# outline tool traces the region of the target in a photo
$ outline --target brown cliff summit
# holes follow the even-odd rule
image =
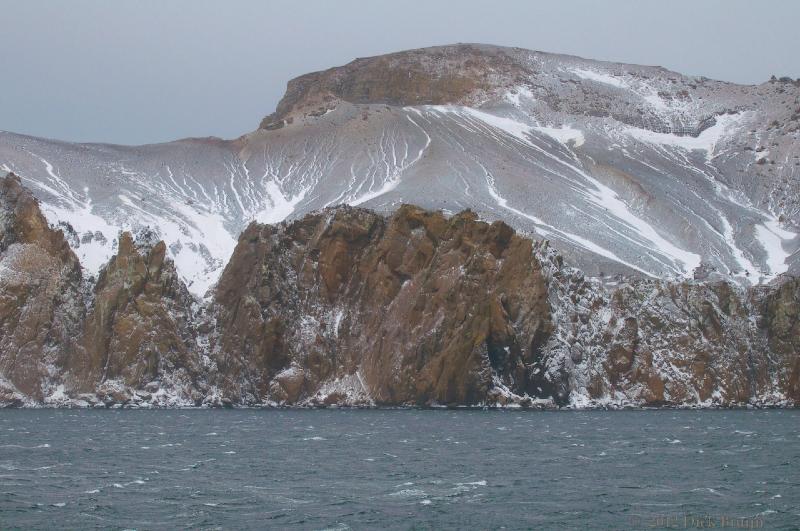
[[[434,104],[466,104],[474,101],[483,93],[508,83],[522,74],[524,68],[509,52],[515,49],[476,44],[457,44],[412,50],[367,58],[359,58],[343,66],[304,75],[289,81],[286,92],[275,112],[262,120],[260,129],[279,128],[285,120],[290,121],[294,112],[323,113],[338,100],[359,104],[419,105]]]

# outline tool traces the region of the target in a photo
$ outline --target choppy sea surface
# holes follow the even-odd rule
[[[545,412],[423,410],[0,410],[0,529],[168,529],[191,528],[256,529],[449,529],[453,528],[514,529],[639,529],[696,527],[708,517],[716,526],[753,523],[767,529],[800,529],[800,410]]]

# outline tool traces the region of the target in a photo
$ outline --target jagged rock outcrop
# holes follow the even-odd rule
[[[132,391],[149,389],[141,395],[169,402],[187,404],[198,403],[203,397],[197,390],[200,367],[199,351],[193,344],[197,335],[193,328],[197,319],[191,306],[196,303],[177,276],[172,261],[166,258],[163,241],[138,249],[129,233],[120,235],[117,253],[102,271],[93,287],[82,277],[80,265],[61,231],[49,226],[35,199],[15,175],[11,174],[0,180],[0,404],[18,405],[31,401],[58,404],[81,394],[90,394],[113,403],[124,403],[134,398]]]
[[[117,253],[102,271],[94,287],[94,294],[84,324],[81,339],[69,359],[67,367],[75,382],[75,391],[93,392],[99,387],[106,394],[116,394],[115,401],[125,396],[125,389],[161,389],[162,383],[180,395],[192,394],[200,369],[197,348],[193,345],[195,334],[191,324],[193,300],[176,274],[172,261],[165,258],[166,247],[162,241],[146,248],[137,248],[130,232],[121,233]],[[200,402],[201,396],[196,394],[194,401]]]
[[[75,336],[81,314],[80,295],[81,269],[76,257],[65,240],[62,231],[51,229],[39,209],[37,201],[21,183],[19,177],[11,174],[0,180],[0,375],[0,402],[18,403],[26,399],[41,401],[47,392],[52,380],[56,379],[65,352]]]
[[[521,395],[531,390],[533,366],[551,328],[546,286],[529,240],[519,237],[505,223],[483,224],[469,211],[450,218],[405,205],[387,219],[362,209],[340,208],[309,216],[289,225],[271,226],[253,224],[244,232],[217,288],[216,303],[219,312],[221,371],[232,376],[228,391],[243,387],[253,396],[292,404],[318,395],[320,401],[341,401],[348,394],[380,404],[479,404],[510,390]]]

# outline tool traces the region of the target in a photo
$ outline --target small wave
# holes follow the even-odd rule
[[[232,455],[237,453],[234,451],[227,451],[225,452],[224,453],[224,454],[228,455]]]
[[[456,483],[456,485],[462,486],[484,486],[488,485],[486,480],[482,480],[473,482]]]
[[[669,444],[682,444],[682,441],[678,439],[674,439],[672,440],[668,440]]]
[[[322,531],[348,531],[352,528],[343,523],[339,523],[334,527],[326,528],[319,530]]]
[[[213,503],[209,502],[207,503],[203,503],[204,506],[213,507],[217,507],[218,505],[217,503]]]
[[[62,502],[58,502],[60,503],[56,503],[50,504],[54,507],[65,507],[66,505],[66,503]]]
[[[0,445],[0,448],[12,448],[29,449],[50,448],[50,444],[45,443],[35,446],[28,446],[13,444]]]
[[[432,503],[433,502],[429,499],[424,499],[420,501],[420,504],[425,505],[431,505]]]
[[[303,438],[303,441],[317,441],[326,440],[325,438],[318,436],[315,436],[311,437]]]
[[[692,492],[706,492],[719,496],[724,496],[723,494],[716,490],[712,488],[708,487],[702,487],[698,488],[692,489]]]
[[[397,497],[421,497],[426,495],[426,493],[419,489],[402,489],[402,490],[389,494],[390,496]]]
[[[100,489],[91,489],[93,490],[86,491],[83,493],[88,494],[96,494],[100,492]]]
[[[114,482],[113,487],[121,489],[125,488],[124,487],[122,484],[118,483],[115,483]]]
[[[463,493],[469,492],[474,490],[480,487],[485,487],[488,483],[484,480],[479,481],[471,482],[456,483],[452,490],[456,493],[451,496],[457,496]]]

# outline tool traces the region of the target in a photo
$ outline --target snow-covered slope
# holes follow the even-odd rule
[[[545,53],[477,45],[455,45],[367,59],[293,81],[279,109],[258,130],[234,140],[190,139],[165,144],[130,147],[96,144],[74,144],[0,132],[0,170],[15,171],[40,200],[50,223],[62,224],[85,269],[94,274],[114,252],[119,230],[152,231],[164,241],[189,289],[201,298],[216,281],[232,252],[239,234],[251,220],[272,223],[343,202],[389,212],[404,202],[453,213],[469,207],[487,220],[503,219],[516,228],[553,241],[569,261],[593,275],[628,273],[659,277],[690,276],[702,264],[746,283],[755,283],[800,266],[797,253],[800,216],[800,88],[797,83],[777,80],[756,86],[743,86],[680,75],[661,68],[599,62]]]

